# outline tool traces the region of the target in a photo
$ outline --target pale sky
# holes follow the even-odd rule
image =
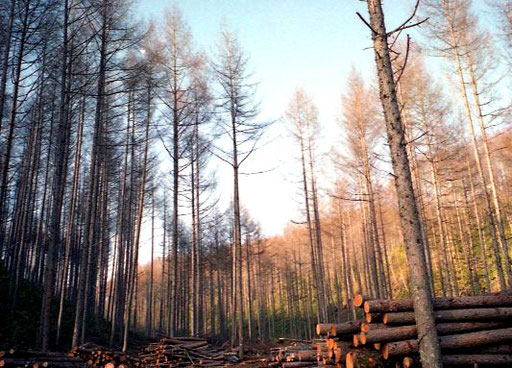
[[[250,62],[254,75],[254,81],[259,82],[257,98],[261,102],[261,120],[278,120],[266,135],[270,141],[257,153],[249,159],[243,171],[258,171],[276,168],[268,173],[242,178],[240,190],[243,204],[260,224],[265,235],[278,235],[291,219],[301,220],[297,186],[294,182],[301,171],[295,170],[295,150],[286,137],[286,128],[279,122],[296,87],[301,86],[311,95],[319,110],[323,132],[322,149],[327,152],[340,136],[336,121],[340,108],[340,98],[349,72],[354,65],[366,78],[374,74],[373,53],[371,49],[370,31],[355,14],[359,12],[367,18],[366,2],[356,0],[183,0],[179,1],[137,0],[136,13],[142,17],[161,17],[166,7],[176,5],[181,9],[184,19],[191,28],[196,48],[212,55],[222,25],[235,32]],[[385,0],[386,21],[389,29],[396,27],[407,17],[412,6],[412,0]],[[232,173],[228,165],[218,162],[219,187],[226,205],[232,197]],[[141,262],[147,261],[147,252],[142,251]]]

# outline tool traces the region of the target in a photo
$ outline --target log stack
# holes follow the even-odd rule
[[[354,296],[354,305],[362,310],[362,319],[341,323],[318,323],[315,330],[321,339],[308,342],[296,342],[286,347],[273,349],[274,362],[270,365],[286,368],[313,367],[335,368],[368,367],[422,367],[419,360],[417,335],[412,300],[383,300],[358,295]],[[480,296],[437,298],[433,300],[437,331],[445,367],[475,367],[479,365],[490,365],[512,367],[512,290]]]
[[[268,365],[272,367],[294,368],[305,367],[311,367],[336,368],[335,360],[333,356],[328,354],[327,341],[322,339],[312,340],[292,340],[289,345],[282,347],[271,349],[271,354],[273,357],[273,361]]]
[[[292,368],[313,367],[324,368],[342,368],[357,365],[363,367],[373,367],[386,365],[379,352],[362,346],[358,346],[354,336],[360,333],[364,320],[358,320],[340,323],[323,323],[317,324],[316,329],[319,339],[308,341],[295,341],[291,344],[287,346],[273,349],[271,352],[273,356],[273,362],[269,366],[273,367]]]
[[[512,366],[512,292],[507,291],[488,295],[463,297],[437,298],[433,300],[437,332],[445,366],[473,366],[477,364],[490,364],[502,366]],[[355,305],[364,309],[365,320],[361,325],[361,331],[353,336],[354,345],[376,348],[385,360],[393,361],[407,367],[419,366],[418,344],[412,300],[374,300],[360,296],[355,298]]]
[[[69,354],[54,352],[45,352],[29,350],[19,350],[11,349],[7,351],[0,351],[0,367],[30,367],[34,368],[45,367],[53,368],[68,367],[73,367],[80,368],[91,367],[84,360],[78,357],[70,356]]]
[[[117,368],[140,367],[142,366],[139,358],[122,352],[118,352],[90,342],[89,342],[79,346],[79,347],[73,349],[69,355],[80,359],[88,364],[87,366],[111,368]]]
[[[227,351],[215,348],[210,345],[206,339],[193,337],[167,337],[159,340],[159,342],[147,345],[139,356],[142,366],[147,368],[158,367],[181,367],[198,366],[211,367],[224,365],[238,362],[237,351]]]

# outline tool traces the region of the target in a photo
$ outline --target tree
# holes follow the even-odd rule
[[[388,143],[389,143],[400,214],[409,267],[409,275],[412,288],[415,315],[420,345],[419,348],[422,365],[428,368],[442,366],[440,352],[435,324],[424,249],[424,245],[422,241],[420,220],[414,193],[403,128],[397,97],[395,77],[391,61],[388,39],[389,34],[386,30],[381,0],[368,0],[368,6],[373,44],[379,84],[380,95],[385,117]]]
[[[178,245],[180,236],[179,232],[180,184],[181,173],[186,166],[181,162],[185,155],[185,150],[182,146],[182,141],[188,126],[189,110],[191,88],[190,75],[193,64],[193,57],[191,49],[191,33],[182,18],[180,11],[176,8],[171,8],[166,14],[164,29],[165,41],[165,62],[164,66],[166,83],[164,89],[163,102],[170,112],[169,120],[172,131],[171,135],[172,151],[168,150],[173,163],[173,183],[172,188],[173,196],[172,241],[173,265],[172,272],[171,318],[169,326],[169,333],[173,336],[176,331],[177,317],[178,273]]]
[[[286,115],[290,125],[290,130],[300,149],[300,159],[302,171],[302,181],[306,221],[309,237],[311,269],[313,273],[313,277],[316,295],[317,319],[318,322],[327,320],[327,302],[325,289],[324,268],[320,226],[316,185],[316,178],[314,169],[315,165],[314,158],[315,144],[319,131],[318,110],[304,90],[297,89],[289,105]]]
[[[371,92],[365,86],[360,75],[353,69],[347,87],[348,92],[342,98],[342,105],[343,115],[341,122],[351,156],[351,167],[356,173],[357,181],[362,183],[360,199],[363,207],[363,219],[368,212],[368,226],[364,223],[369,245],[367,252],[369,259],[369,270],[371,281],[371,287],[373,294],[380,298],[385,297],[387,293],[387,289],[381,243],[379,237],[375,196],[374,189],[374,180],[375,152],[379,144],[378,140],[380,132],[379,116],[373,105],[367,103],[372,100]]]
[[[232,250],[233,260],[233,302],[237,307],[232,309],[232,329],[238,328],[238,340],[240,357],[243,355],[243,302],[241,221],[239,182],[240,168],[255,150],[256,146],[263,134],[266,124],[255,122],[258,111],[254,103],[254,84],[249,83],[248,62],[235,36],[227,31],[222,31],[218,49],[217,59],[213,67],[219,89],[218,96],[219,128],[223,137],[229,142],[229,148],[223,148],[218,145],[214,146],[214,154],[233,168],[233,246]],[[235,316],[238,310],[238,322]],[[231,342],[235,343],[235,337]]]
[[[484,64],[486,58],[479,52],[493,53],[489,46],[488,34],[484,32],[479,32],[475,25],[476,19],[470,10],[471,2],[456,0],[444,0],[440,3],[427,1],[425,13],[430,16],[429,33],[438,42],[433,47],[439,54],[450,59],[458,80],[458,86],[463,105],[466,123],[469,134],[478,175],[483,187],[484,197],[486,202],[495,256],[495,262],[501,290],[506,288],[512,278],[512,270],[500,203],[487,139],[486,126],[483,109],[491,101],[483,101],[481,95],[484,89],[479,83],[481,79],[488,72],[490,64]],[[484,150],[487,174],[485,174],[479,151],[478,142],[474,126],[474,115],[472,102],[476,110],[476,116],[480,127],[481,139]],[[479,55],[480,65],[476,63],[475,55]],[[469,100],[472,91],[473,101]],[[478,65],[480,73],[476,75]],[[468,83],[471,87],[471,92],[468,89]]]

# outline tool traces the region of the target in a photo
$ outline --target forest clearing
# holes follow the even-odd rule
[[[0,367],[222,367],[283,368],[420,367],[512,367],[512,79],[512,0],[281,0],[175,0],[0,0],[0,317]]]

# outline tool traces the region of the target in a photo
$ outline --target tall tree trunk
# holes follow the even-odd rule
[[[495,180],[495,175],[491,160],[491,153],[490,153],[483,111],[477,84],[477,78],[475,75],[475,65],[472,54],[470,52],[465,55],[466,61],[469,71],[470,83],[475,103],[480,130],[480,135],[484,151],[489,181],[491,188],[491,192],[494,209],[496,213],[496,224],[498,228],[500,244],[504,255],[505,270],[508,278],[508,287],[510,287],[512,283],[512,262],[509,251],[505,229],[498,192]]]
[[[419,339],[419,349],[422,365],[426,368],[442,367],[440,350],[438,342],[427,270],[424,248],[422,241],[418,210],[416,204],[412,182],[399,106],[397,101],[396,90],[388,43],[388,37],[384,21],[384,16],[380,0],[368,0],[368,6],[379,82],[380,96],[385,116],[388,141],[390,148],[396,188],[398,196],[399,208],[409,266],[410,279],[417,327]]]
[[[90,267],[90,261],[92,249],[94,241],[96,206],[95,196],[97,192],[98,183],[97,176],[99,169],[98,159],[102,132],[105,91],[107,56],[107,6],[105,2],[102,5],[101,22],[102,20],[100,43],[100,58],[98,76],[96,104],[92,150],[90,160],[91,163],[89,168],[87,208],[85,216],[85,222],[84,245],[81,250],[80,263],[80,274],[73,332],[72,346],[77,347],[81,342],[82,337],[85,332],[85,327],[83,323],[83,316],[86,311],[87,297],[87,286]]]
[[[454,61],[455,61],[459,80],[459,86],[464,106],[464,110],[466,117],[466,121],[470,135],[474,158],[476,163],[478,175],[483,188],[484,196],[487,208],[491,232],[495,254],[496,266],[501,290],[505,289],[507,284],[507,280],[503,270],[501,254],[498,244],[499,241],[496,220],[493,211],[491,201],[488,190],[487,180],[484,175],[479,153],[478,146],[473,124],[473,118],[467,91],[466,88],[466,82],[463,70],[461,52],[458,46],[453,46],[452,49]],[[453,45],[457,45],[457,38],[453,24],[449,23],[450,38]],[[445,10],[449,13],[449,8]]]
[[[141,173],[142,177],[140,183],[137,207],[138,211],[136,218],[137,222],[136,223],[134,245],[134,249],[133,264],[131,270],[131,274],[128,275],[128,299],[125,305],[124,318],[124,327],[122,351],[126,352],[128,341],[128,336],[132,305],[134,297],[137,295],[137,282],[138,260],[140,237],[142,225],[142,220],[144,209],[145,196],[146,188],[145,189],[148,167],[148,156],[150,140],[151,108],[152,99],[150,82],[148,81],[147,89],[146,114],[146,121],[143,154]],[[136,317],[134,319],[136,322]]]
[[[45,268],[44,292],[41,313],[41,347],[43,351],[48,350],[50,341],[50,333],[51,301],[54,292],[55,268],[55,264],[57,252],[57,248],[61,240],[61,218],[62,208],[67,171],[66,167],[68,151],[69,110],[70,96],[68,83],[70,83],[70,76],[68,76],[68,17],[69,13],[68,0],[64,0],[64,7],[63,40],[60,88],[60,104],[59,123],[57,133],[57,147],[55,151],[54,167],[55,167],[52,192],[52,211],[50,227],[50,238],[48,250],[47,260]]]

